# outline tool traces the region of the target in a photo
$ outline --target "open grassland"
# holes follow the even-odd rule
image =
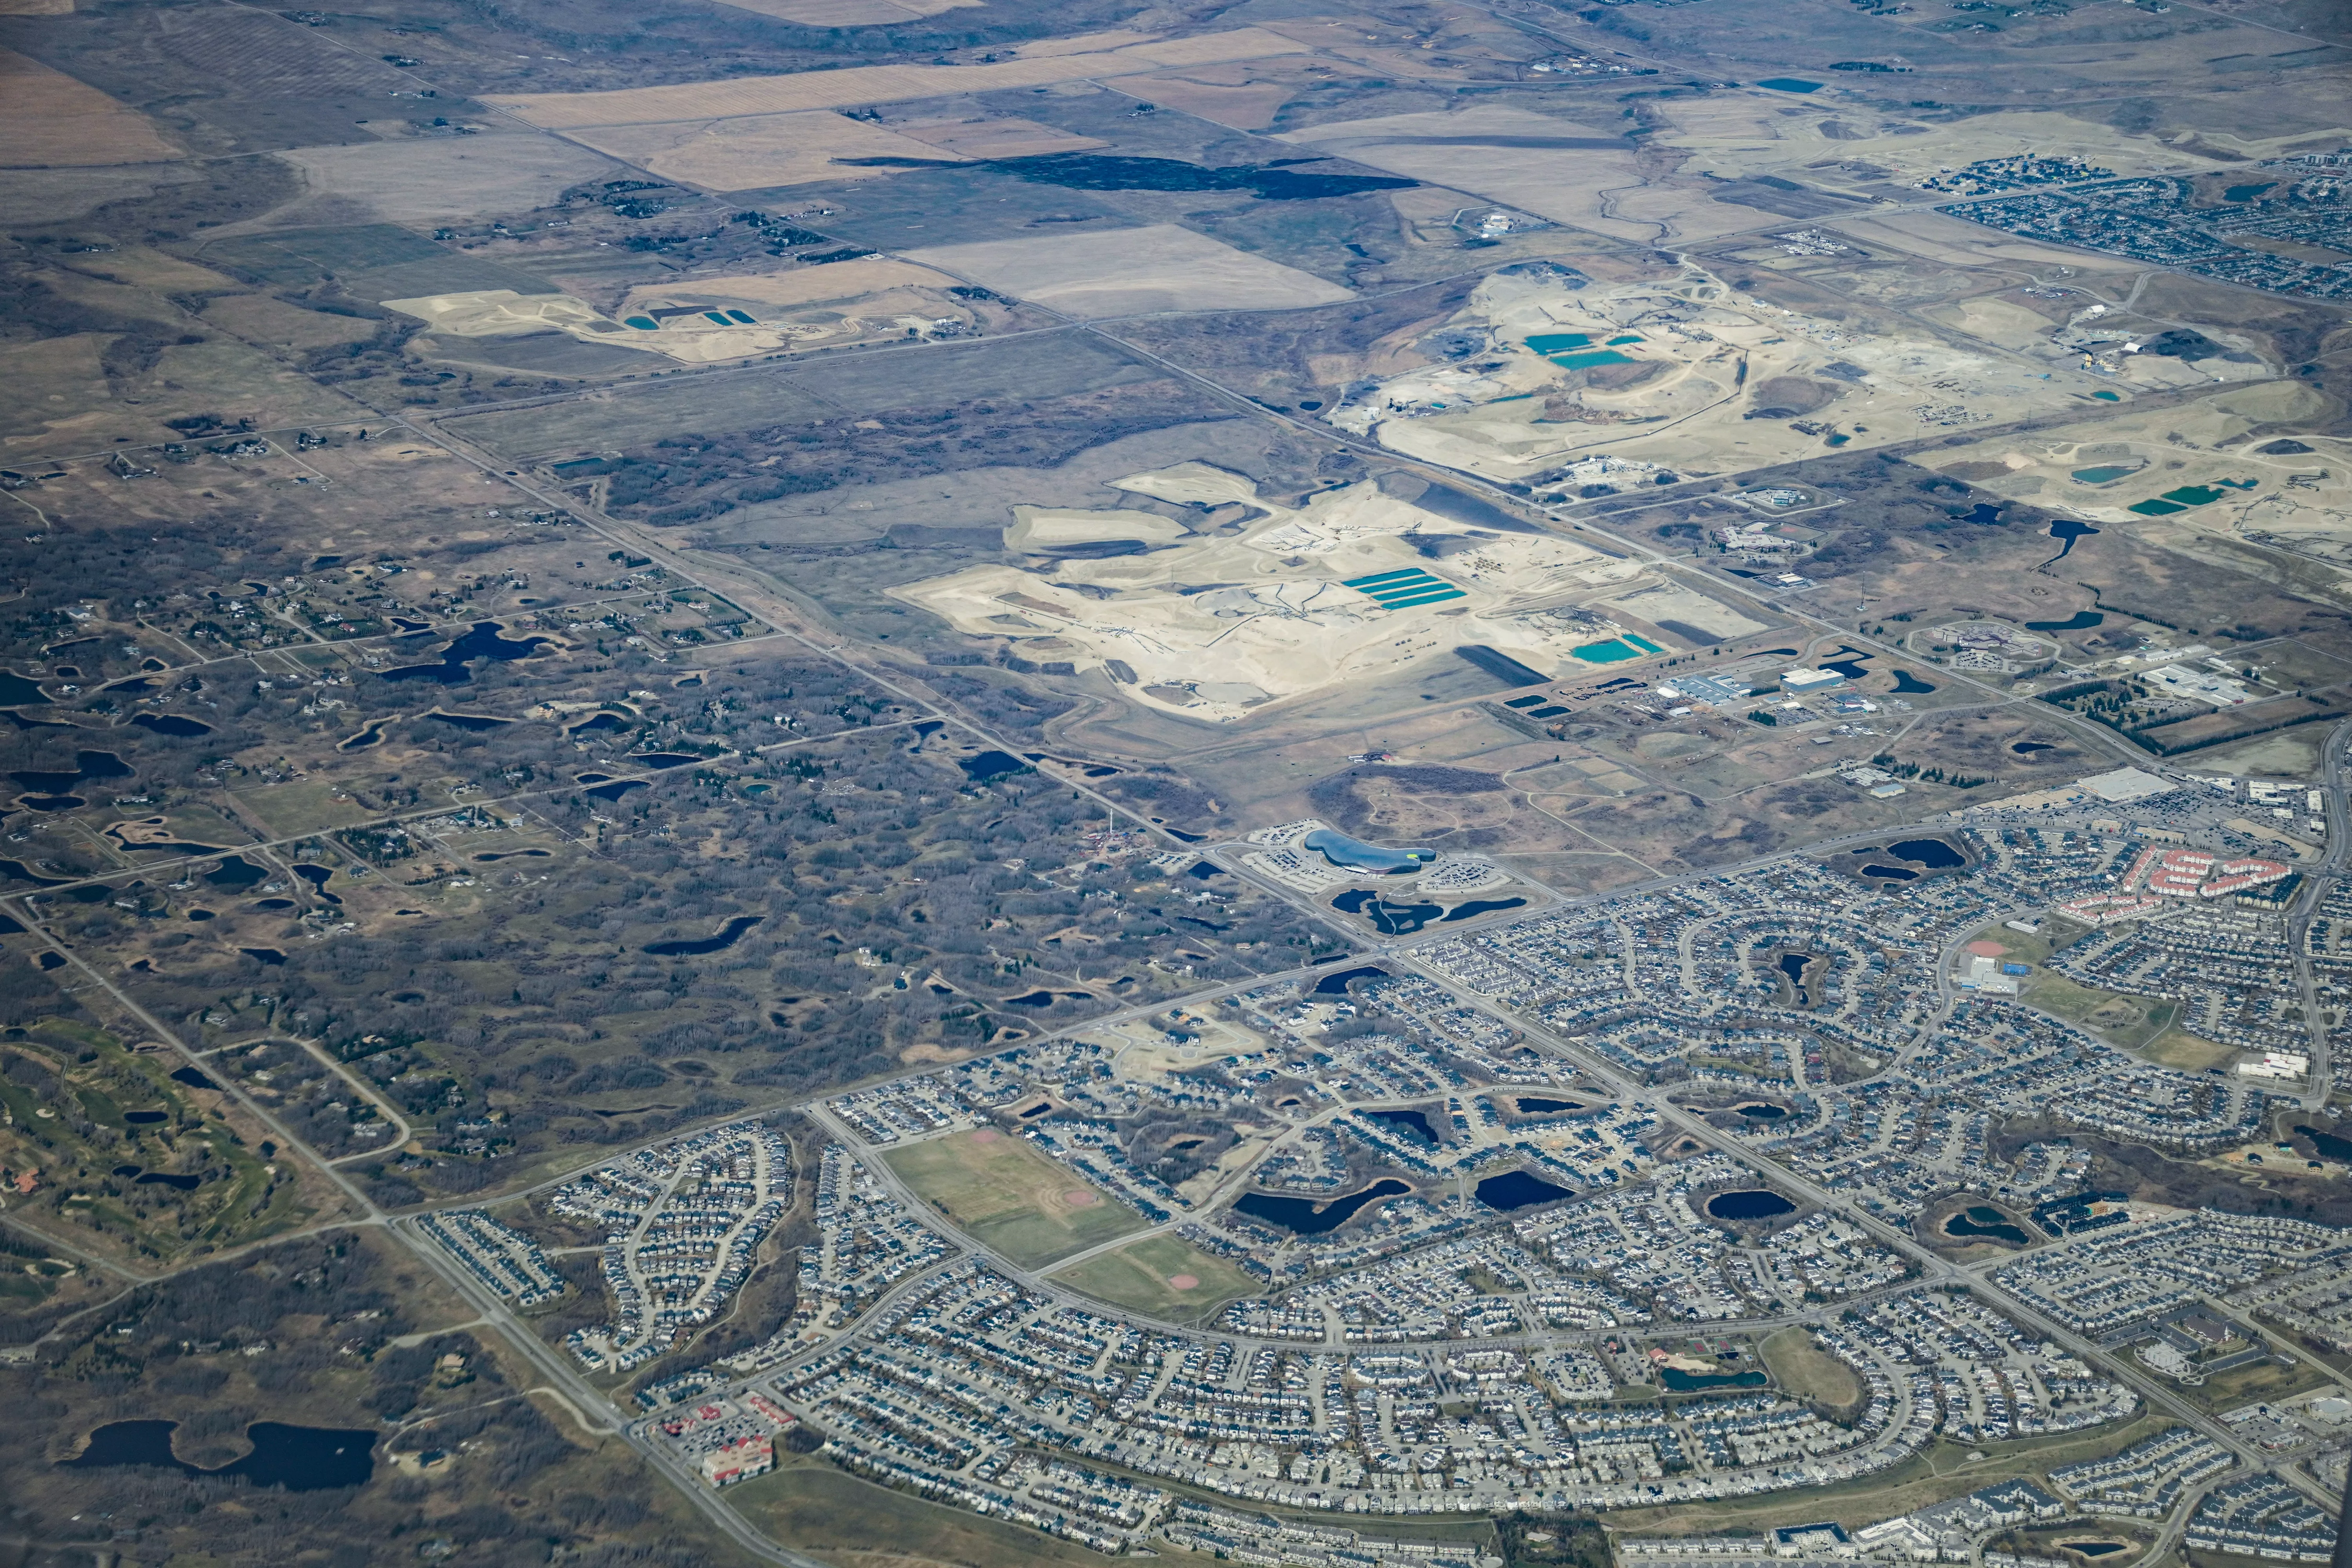
[[[1228,1262],[1206,1254],[1171,1236],[1152,1236],[1077,1265],[1057,1277],[1058,1280],[1111,1304],[1170,1321],[1200,1322],[1229,1301],[1260,1289],[1256,1281]]]
[[[893,1151],[883,1159],[900,1178],[971,1237],[1024,1268],[1038,1268],[1141,1226],[1141,1217],[1016,1140],[982,1128]]]
[[[1862,1399],[1861,1383],[1851,1367],[1822,1351],[1806,1329],[1792,1326],[1765,1339],[1759,1347],[1766,1365],[1782,1388],[1792,1394],[1840,1409],[1855,1405]]]

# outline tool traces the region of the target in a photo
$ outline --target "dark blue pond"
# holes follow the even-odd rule
[[[214,732],[211,725],[181,716],[163,714],[139,714],[131,719],[131,723],[155,733],[176,738],[194,738]]]
[[[0,706],[24,706],[47,704],[50,700],[41,690],[37,682],[5,668],[0,668]]]
[[[1737,1113],[1744,1118],[1761,1121],[1771,1121],[1785,1118],[1788,1112],[1784,1107],[1761,1103],[1751,1103],[1737,1107]]]
[[[1473,918],[1487,913],[1524,907],[1527,900],[1521,897],[1499,900],[1475,900],[1455,906],[1444,914],[1440,923],[1447,923]]]
[[[2105,618],[2101,612],[2088,610],[2077,612],[2066,620],[2043,621],[2024,623],[2025,629],[2039,632],[2063,632],[2093,629],[2102,625]],[[2059,525],[2053,523],[2053,531]]]
[[[1426,1146],[1436,1147],[1439,1140],[1425,1112],[1418,1110],[1373,1110],[1361,1112],[1367,1119],[1406,1132]]]
[[[2021,1226],[2011,1222],[1999,1210],[1987,1205],[1975,1205],[1948,1216],[1939,1227],[1946,1236],[1958,1238],[1989,1237],[2023,1246],[2031,1239]]]
[[[660,770],[666,770],[705,760],[697,754],[689,753],[654,752],[635,754],[625,757],[624,761]]]
[[[664,956],[701,954],[718,952],[732,946],[745,934],[765,919],[763,915],[731,917],[720,931],[708,938],[668,940],[648,944],[642,950],[649,954]]]
[[[1860,874],[1864,876],[1906,881],[1918,879],[1920,873],[1912,868],[1873,864],[1862,867]]]
[[[1963,856],[1943,841],[1924,838],[1898,842],[1891,846],[1889,852],[1899,858],[1934,868],[1949,868],[1961,867],[1966,863]]]
[[[253,865],[239,856],[231,856],[203,878],[207,884],[232,891],[241,891],[261,882],[267,875],[263,868]]]
[[[1770,1380],[1761,1370],[1733,1373],[1696,1374],[1675,1368],[1662,1368],[1660,1373],[1663,1385],[1670,1393],[1694,1393],[1723,1388],[1741,1388],[1763,1386]]]
[[[1361,1208],[1382,1198],[1404,1194],[1412,1190],[1406,1184],[1391,1179],[1383,1179],[1358,1193],[1318,1206],[1310,1199],[1254,1192],[1244,1194],[1234,1205],[1235,1212],[1265,1221],[1301,1235],[1321,1235],[1338,1227]]]
[[[473,679],[469,661],[481,658],[503,661],[529,658],[551,639],[535,635],[518,640],[503,638],[497,622],[477,622],[470,630],[442,650],[437,663],[401,667],[381,672],[381,679],[394,681],[428,680],[446,685],[464,683]]]
[[[373,1468],[372,1451],[377,1434],[368,1430],[314,1428],[268,1422],[254,1422],[246,1431],[254,1451],[227,1466],[209,1471],[186,1463],[172,1453],[171,1434],[178,1423],[160,1420],[114,1422],[93,1430],[84,1452],[60,1468],[87,1468],[130,1466],[176,1469],[186,1475],[245,1479],[259,1487],[280,1487],[295,1491],[355,1487],[369,1481]]]
[[[1169,193],[1247,191],[1257,199],[1279,201],[1327,198],[1376,191],[1412,188],[1417,182],[1405,178],[1341,174],[1306,174],[1271,164],[1212,167],[1172,159],[1076,153],[992,161],[992,168],[1024,181],[1084,190],[1140,190]],[[850,159],[844,162],[893,163],[898,160]]]
[[[1711,1218],[1740,1220],[1768,1218],[1794,1212],[1795,1205],[1779,1194],[1764,1189],[1747,1189],[1718,1194],[1705,1204],[1705,1211]]]
[[[589,788],[585,793],[593,797],[610,802],[616,802],[630,791],[647,787],[643,780],[624,779]]]
[[[124,1121],[130,1125],[150,1125],[163,1122],[167,1118],[167,1113],[160,1110],[132,1110],[124,1113]]]
[[[1916,695],[1932,693],[1937,689],[1936,686],[1919,679],[1909,672],[1897,669],[1893,672],[1895,683],[1893,690],[1897,695]]]
[[[1314,988],[1312,994],[1328,995],[1342,995],[1346,994],[1349,982],[1359,979],[1389,978],[1389,972],[1374,966],[1363,966],[1331,973],[1323,976]]]
[[[1481,1203],[1497,1210],[1509,1211],[1533,1205],[1553,1202],[1574,1195],[1570,1190],[1521,1171],[1515,1170],[1485,1179],[1475,1186],[1475,1194]]]
[[[190,1088],[205,1089],[216,1089],[220,1087],[206,1075],[194,1067],[183,1067],[169,1075],[172,1079]]]
[[[310,863],[298,863],[291,868],[295,873],[311,885],[315,892],[330,902],[341,904],[340,897],[325,892],[326,885],[334,874],[332,868]]]
[[[89,781],[132,776],[133,770],[111,752],[88,750],[77,752],[75,772],[28,770],[12,772],[8,776],[25,790],[42,793],[61,794]]]
[[[1381,933],[1392,936],[1415,933],[1442,914],[1441,905],[1420,903],[1390,903],[1377,894],[1364,889],[1352,889],[1334,897],[1330,907],[1367,919]]]
[[[1586,1108],[1581,1103],[1570,1100],[1541,1097],[1520,1096],[1516,1099],[1517,1109],[1522,1115],[1541,1115],[1580,1110]]]
[[[136,1177],[137,1184],[163,1184],[183,1192],[193,1191],[201,1184],[202,1179],[199,1175],[150,1172]]]
[[[2304,1124],[2294,1124],[2294,1131],[2310,1140],[2316,1151],[2323,1156],[2341,1161],[2352,1161],[2352,1140]]]
[[[2063,546],[2059,553],[2041,564],[2047,565],[2069,555],[2077,539],[2096,535],[2101,531],[2087,523],[2072,520],[2056,520],[2050,524],[2049,533],[2052,538],[2063,541]]]
[[[502,728],[511,724],[514,721],[484,715],[449,713],[436,710],[427,713],[423,717],[472,732],[483,732]]]
[[[1031,770],[1021,759],[1001,750],[988,750],[960,761],[959,765],[972,783],[985,783]]]

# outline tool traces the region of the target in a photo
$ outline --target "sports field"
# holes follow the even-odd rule
[[[1261,1289],[1259,1283],[1230,1263],[1202,1251],[1175,1237],[1162,1235],[1146,1237],[1073,1267],[1056,1279],[1107,1302],[1173,1321],[1200,1322],[1230,1301]]]
[[[882,1158],[900,1178],[966,1234],[1023,1268],[1038,1268],[1143,1226],[1140,1215],[1041,1155],[1021,1140],[984,1128],[888,1152]]]

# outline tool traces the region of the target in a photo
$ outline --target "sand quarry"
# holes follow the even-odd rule
[[[584,342],[661,354],[683,363],[711,363],[795,348],[845,345],[864,340],[966,327],[975,319],[971,309],[947,292],[955,279],[927,268],[880,258],[868,258],[778,273],[696,279],[682,284],[639,285],[629,289],[613,318],[569,294],[523,295],[508,289],[482,290],[383,301],[386,308],[426,321],[436,333],[476,339],[559,331]]]
[[[1658,622],[1672,620],[1721,638],[1762,626],[1685,584],[1557,536],[1475,531],[1386,494],[1371,481],[1322,493],[1297,511],[1269,505],[1247,478],[1198,462],[1114,480],[1116,489],[1197,510],[1239,503],[1265,515],[1223,526],[1139,509],[1085,510],[1019,507],[1005,537],[1008,549],[1059,558],[1050,574],[1003,565],[979,566],[892,591],[970,636],[1014,638],[1021,657],[1103,670],[1127,697],[1156,710],[1223,724],[1287,698],[1395,671],[1465,645],[1486,645],[1544,673],[1574,666],[1572,651],[1629,630],[1668,652]]]
[[[1535,268],[1496,274],[1483,283],[1451,325],[1485,333],[1488,349],[1461,363],[1417,368],[1353,395],[1326,414],[1332,423],[1402,453],[1505,482],[1599,456],[1692,474],[1782,464],[1839,446],[1861,447],[1914,438],[1933,428],[2008,421],[2077,401],[2106,385],[2087,373],[1981,345],[1976,353],[1909,327],[1884,333],[1801,315],[1740,295],[1702,268],[1686,265],[1674,277],[1607,286]]]
[[[2143,413],[2127,410],[2084,423],[1937,453],[1931,466],[1979,489],[2101,524],[2139,524],[2157,519],[2168,525],[2284,544],[2331,560],[2352,564],[2352,441],[2315,436],[2285,441],[2256,431],[2317,418],[2326,410],[2320,394],[2284,381],[2265,383],[2188,404]],[[2263,451],[2279,444],[2302,450]]]

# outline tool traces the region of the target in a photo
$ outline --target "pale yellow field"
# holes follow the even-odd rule
[[[175,160],[184,154],[146,118],[69,76],[15,52],[0,48],[0,167],[79,167]]]
[[[1216,61],[1304,52],[1305,47],[1262,28],[1241,27],[1176,40],[1129,43],[1129,34],[1110,35],[1119,45],[1060,54],[1033,44],[1013,59],[971,66],[877,66],[598,92],[536,95],[486,95],[486,100],[547,129],[569,129],[798,112],[1050,85],[1057,82],[1133,74]],[[1081,39],[1048,42],[1084,45]]]
[[[716,191],[750,190],[826,181],[880,177],[897,172],[889,167],[841,163],[843,159],[905,158],[940,163],[960,163],[964,155],[829,110],[648,124],[628,124],[573,132],[573,139],[667,178]]]
[[[1300,307],[1351,299],[1349,290],[1307,273],[1231,247],[1176,225],[1156,225],[1134,229],[975,243],[909,251],[908,256],[1006,293],[1081,317],[1094,318],[1168,310]]]
[[[901,135],[947,153],[972,159],[1025,157],[1081,151],[1109,145],[1105,142],[1027,120],[1011,117],[961,120],[929,120],[903,122],[891,128]]]

